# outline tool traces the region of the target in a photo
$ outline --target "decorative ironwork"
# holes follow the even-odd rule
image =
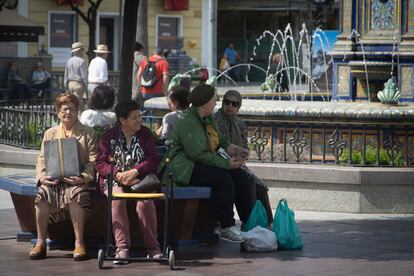
[[[273,120],[261,121],[250,119],[245,119],[249,131],[248,135],[253,154],[250,161],[271,162],[290,162],[294,161],[309,164],[322,164],[333,165],[338,163],[342,165],[383,166],[414,166],[414,160],[412,152],[414,141],[414,125],[411,121],[403,124],[395,123],[390,124],[385,118],[383,122],[372,123],[363,121],[359,122],[337,121],[333,122],[323,121],[297,121]],[[0,143],[26,148],[40,149],[42,138],[45,131],[52,126],[57,125],[59,121],[51,103],[42,105],[41,103],[20,104],[0,101]],[[156,129],[156,123],[161,118],[152,116],[145,116],[144,123]]]
[[[332,134],[329,138],[328,143],[328,147],[332,149],[335,159],[336,163],[339,163],[340,160],[339,160],[343,152],[344,148],[346,148],[347,144],[345,140],[344,139],[343,135],[338,126],[336,126],[336,128]]]
[[[265,134],[262,128],[263,127],[258,127],[254,132],[252,139],[251,137],[251,142],[253,146],[253,150],[257,153],[259,161],[260,160],[262,160],[262,155],[265,149],[265,147],[268,143],[268,138],[265,137]]]
[[[58,123],[57,115],[53,110],[53,105],[49,102],[33,100],[32,101],[22,102],[10,101],[0,102],[0,143],[8,144],[25,148],[32,148],[36,149],[40,148],[43,134],[45,130]]]
[[[7,127],[6,120],[6,114],[4,112],[0,112],[0,139],[3,139],[5,134],[7,131],[6,132]]]
[[[402,147],[402,143],[399,140],[399,139],[394,130],[390,130],[389,134],[385,140],[384,138],[384,149],[386,150],[387,154],[391,161],[391,165],[395,165],[395,161],[398,156],[400,153]]]
[[[300,159],[300,155],[302,154],[304,148],[307,144],[307,142],[305,138],[304,140],[303,133],[298,125],[292,134],[292,137],[289,138],[289,144],[292,148],[292,150],[296,158],[296,160],[298,163]]]

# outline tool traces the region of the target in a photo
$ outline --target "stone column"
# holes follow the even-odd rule
[[[401,42],[399,46],[399,50],[400,58],[401,62],[399,67],[400,75],[400,89],[402,94],[401,99],[407,101],[414,101],[414,91],[413,87],[414,75],[414,13],[414,0],[407,0],[402,3],[402,6],[401,12],[404,13],[401,18],[404,18],[402,27]]]
[[[357,12],[356,6],[356,0],[341,0],[340,7],[340,27],[342,32],[337,38],[337,42],[335,43],[333,51],[331,52],[335,62],[335,65],[333,69],[332,88],[333,89],[332,94],[333,98],[351,100],[353,97],[354,88],[352,86],[351,69],[348,65],[349,60],[354,54],[354,39],[348,39],[355,27],[353,20],[353,11]]]
[[[405,19],[403,23],[403,27],[400,29],[404,30],[404,31],[401,36],[401,43],[399,48],[401,52],[414,52],[414,0],[407,0],[403,2],[402,12],[404,13],[403,18]]]
[[[217,30],[217,0],[203,0],[202,3],[202,43],[201,47],[202,51],[202,56],[201,65],[209,67],[209,76],[215,75],[216,73],[213,69],[217,68],[216,56],[217,48],[216,44]]]
[[[347,39],[347,38],[351,33],[353,28],[354,28],[352,20],[353,16],[354,4],[354,0],[342,0],[340,5],[340,9],[341,29],[342,32],[338,37],[334,47],[334,51],[351,51],[353,47],[353,43],[352,41]]]

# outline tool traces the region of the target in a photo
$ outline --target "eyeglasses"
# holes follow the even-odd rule
[[[65,108],[61,108],[60,111],[62,113],[67,113],[69,111],[71,113],[75,112],[76,110],[75,108],[67,107]]]
[[[239,107],[239,102],[235,101],[231,101],[226,99],[223,99],[223,103],[226,105],[232,105],[234,107]]]

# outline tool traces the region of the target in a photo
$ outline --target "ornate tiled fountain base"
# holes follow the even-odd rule
[[[244,99],[243,104],[239,112],[240,116],[246,118],[267,119],[274,120],[278,119],[291,120],[315,120],[326,121],[324,120],[335,121],[351,120],[362,121],[393,121],[414,123],[414,103],[407,103],[396,105],[384,105],[380,103],[376,103],[362,102],[358,103],[354,102],[312,102],[265,100],[256,100]],[[163,98],[154,98],[145,102],[145,107],[153,109],[155,115],[164,115],[168,110],[167,101]],[[216,110],[221,106],[221,102],[217,102]]]
[[[376,103],[265,101],[263,100],[244,100],[239,114],[249,122],[249,138],[258,142],[256,149],[260,148],[259,141],[264,151],[259,154],[253,152],[251,156],[258,162],[252,162],[247,165],[269,185],[272,205],[275,206],[278,199],[286,197],[294,209],[340,212],[371,213],[414,213],[414,129],[414,104],[404,104],[393,106]],[[164,98],[148,100],[145,105],[153,110],[155,115],[161,116],[167,112],[167,105]],[[377,153],[389,161],[374,159]],[[361,157],[364,149],[366,143],[365,158]],[[349,149],[351,149],[353,157],[349,157]],[[216,110],[222,105],[218,101]],[[359,156],[360,160],[356,163],[355,158]],[[392,158],[386,157],[389,152]]]

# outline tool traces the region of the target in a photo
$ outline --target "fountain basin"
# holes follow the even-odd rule
[[[363,121],[374,121],[381,122],[396,121],[400,123],[414,123],[414,103],[406,103],[395,105],[384,105],[380,103],[364,102],[327,102],[291,101],[263,100],[243,99],[243,103],[239,113],[242,118],[271,119],[282,119],[292,121],[298,120],[303,121],[317,120],[342,121],[354,120]],[[154,98],[145,102],[145,107],[153,110],[153,114],[159,116],[163,116],[168,110],[167,102],[165,98]],[[221,102],[218,102],[215,110],[221,107]]]
[[[250,169],[269,186],[269,194],[272,204],[285,197],[294,210],[302,210],[365,213],[414,213],[414,167],[409,167],[414,158],[414,104],[409,103],[392,106],[375,103],[360,102],[356,103],[346,102],[305,102],[258,100],[244,99],[239,115],[248,121],[249,129],[254,130],[248,138],[255,138],[258,142],[265,141],[264,151],[254,157],[256,149],[252,150],[252,157],[256,162],[247,163]],[[344,146],[341,150],[347,152],[352,148],[354,154],[363,150],[365,141],[374,146],[374,150],[383,151],[387,142],[394,150],[400,146],[400,152],[405,155],[408,150],[408,167],[374,165],[355,165],[348,161],[342,162],[340,156],[336,156],[335,151]],[[145,102],[145,107],[153,109],[153,115],[163,116],[168,107],[165,98],[154,98]],[[306,145],[302,147],[304,153],[299,156],[287,152],[293,145],[297,150],[306,140]],[[218,101],[216,110],[222,105]]]

